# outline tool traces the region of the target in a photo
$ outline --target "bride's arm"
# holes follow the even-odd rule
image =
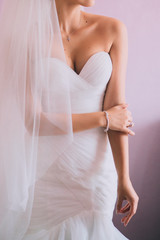
[[[128,57],[128,39],[126,26],[120,21],[117,19],[114,28],[114,40],[110,51],[110,55],[112,60],[113,66],[112,74],[110,80],[108,84],[106,93],[104,101],[104,110],[107,110],[113,106],[121,103],[125,102],[125,82],[127,65]],[[122,205],[123,200],[128,200],[130,206],[126,206],[127,211],[130,210],[126,217],[122,219],[126,225],[135,213],[137,208],[138,197],[133,188],[130,180],[129,171],[129,165],[128,134],[116,131],[110,130],[108,132],[109,139],[111,146],[116,167],[118,176],[118,191],[117,210],[120,210]]]
[[[112,46],[110,50],[110,55],[112,60],[113,68],[111,77],[107,86],[107,89],[106,94],[104,100],[104,110],[108,110],[109,109],[115,105],[120,104],[125,102],[125,82],[127,65],[128,57],[128,42],[127,31],[125,26],[122,22],[118,21],[117,21],[115,25],[114,36],[114,40],[112,44]],[[108,134],[111,145],[114,157],[118,175],[120,179],[125,177],[129,179],[128,157],[128,134],[123,133],[110,130],[109,129]]]

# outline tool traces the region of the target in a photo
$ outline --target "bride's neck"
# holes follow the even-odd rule
[[[55,0],[56,4],[57,11],[59,20],[60,28],[62,32],[69,33],[79,25],[81,14],[81,9],[80,5],[66,3],[68,2],[65,0]]]

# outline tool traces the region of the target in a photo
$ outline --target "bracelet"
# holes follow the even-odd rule
[[[105,127],[104,131],[106,134],[109,129],[109,119],[107,111],[103,111],[105,114],[107,122],[106,129]]]

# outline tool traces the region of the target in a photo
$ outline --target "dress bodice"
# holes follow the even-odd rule
[[[81,113],[97,111],[101,110],[104,93],[107,84],[111,76],[112,72],[112,61],[109,53],[104,51],[100,51],[92,55],[87,61],[83,67],[79,74],[78,74],[66,64],[60,60],[55,58],[50,58],[54,63],[52,66],[56,72],[56,74],[60,74],[60,75],[65,73],[69,78],[70,84],[69,82],[70,88],[71,99],[72,113]]]

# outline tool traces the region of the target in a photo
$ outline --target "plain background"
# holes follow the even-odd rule
[[[119,230],[127,237],[131,240],[160,240],[160,187],[160,129],[160,25],[160,0],[139,0],[135,1],[127,0],[96,0],[95,7],[87,8],[84,10],[92,13],[104,15],[119,19],[126,25],[128,32],[129,49],[127,74],[126,79],[126,99],[133,116],[133,120],[135,124],[133,128],[136,134],[135,136],[129,136],[130,146],[130,174],[133,185],[140,198],[138,209],[136,214],[129,223],[127,227],[125,227],[120,223],[121,216],[114,214],[114,223]]]

